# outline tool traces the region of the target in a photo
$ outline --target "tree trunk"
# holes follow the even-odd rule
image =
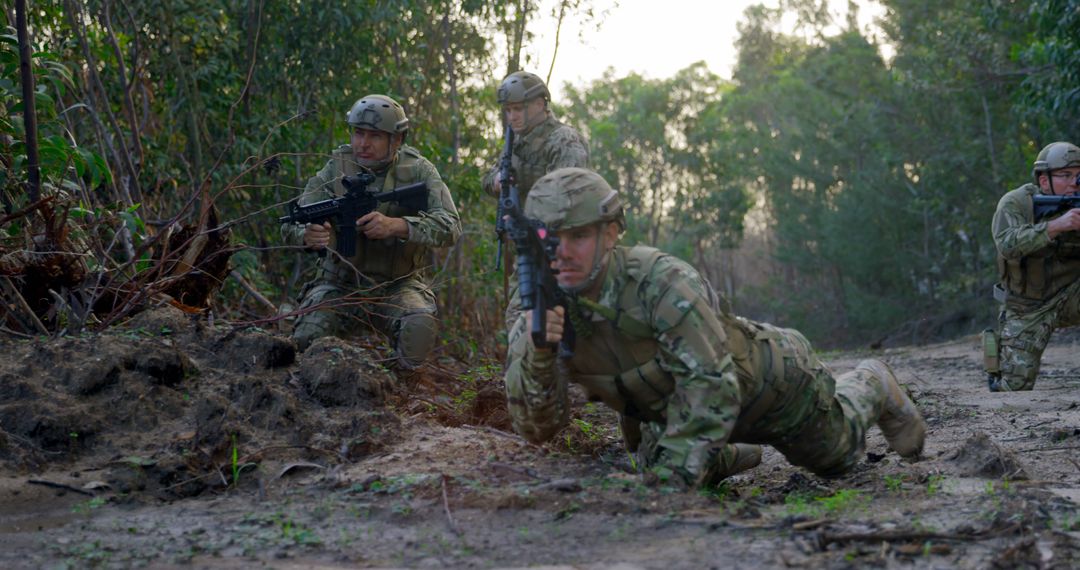
[[[34,93],[34,80],[32,68],[32,57],[27,28],[27,13],[26,0],[16,0],[16,14],[20,61],[20,77],[22,85],[23,107],[23,116],[26,139],[27,163],[27,187],[29,203],[37,202],[40,197],[40,176],[37,137],[37,126]]]
[[[555,41],[552,53],[552,57],[548,72],[545,81],[546,84],[550,85],[551,78],[553,71],[559,48],[560,42],[561,27],[564,21],[567,4],[567,0],[562,0],[560,3],[560,10],[555,33]]]
[[[460,136],[459,107],[454,54],[451,44],[452,29],[449,18],[449,13],[443,15],[441,24],[443,35],[443,55],[449,80],[451,109],[452,153],[450,159],[451,167],[457,167],[459,158]]]
[[[520,55],[525,31],[526,27],[529,8],[529,0],[521,0],[518,6],[516,19],[513,24],[512,33],[513,35],[509,44],[510,48],[508,56],[507,75],[520,70]]]

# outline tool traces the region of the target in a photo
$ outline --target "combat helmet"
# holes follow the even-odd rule
[[[1032,174],[1037,185],[1039,175],[1060,169],[1072,167],[1080,167],[1080,147],[1068,142],[1059,141],[1048,144],[1040,151],[1033,166]]]
[[[567,167],[552,171],[538,180],[528,194],[525,207],[525,216],[541,220],[551,231],[561,231],[607,221],[615,221],[624,228],[623,205],[620,195],[601,176],[592,170],[576,167]]]
[[[511,103],[521,103],[537,97],[542,97],[546,100],[550,100],[551,96],[549,90],[541,78],[535,74],[523,71],[517,71],[507,76],[500,85],[497,92],[497,100],[500,105]]]
[[[409,121],[401,105],[386,95],[372,94],[361,98],[354,103],[347,115],[347,123],[354,128],[368,128],[388,133],[392,135],[400,133],[404,136],[408,133]]]

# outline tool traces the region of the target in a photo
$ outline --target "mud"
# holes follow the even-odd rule
[[[877,429],[870,433],[866,459],[844,478],[824,480],[791,466],[769,448],[761,466],[714,488],[690,493],[644,484],[620,446],[613,416],[581,401],[570,426],[546,446],[531,445],[510,433],[495,364],[441,359],[412,374],[388,370],[372,343],[323,339],[298,356],[289,340],[266,331],[224,329],[166,308],[145,314],[106,334],[54,340],[4,341],[0,382],[0,567],[311,568],[398,567],[421,568],[656,568],[765,567],[1072,568],[1080,558],[1080,331],[1064,331],[1053,338],[1034,392],[989,394],[982,376],[976,337],[929,346],[824,355],[835,371],[847,370],[869,355],[888,361],[914,396],[931,426],[923,460],[909,464],[890,452]]]

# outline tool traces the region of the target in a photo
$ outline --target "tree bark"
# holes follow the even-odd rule
[[[27,159],[27,190],[30,203],[37,202],[40,197],[40,167],[38,151],[36,112],[34,94],[34,79],[32,67],[32,49],[29,43],[27,24],[27,11],[26,0],[16,0],[16,14],[20,61],[20,77],[22,85],[24,130],[25,128]]]
[[[106,1],[102,5],[105,31],[117,59],[118,75],[123,95],[124,110],[128,121],[128,126],[131,132],[131,141],[138,157],[140,167],[144,162],[144,152],[141,142],[141,137],[138,123],[136,117],[134,102],[131,94],[132,84],[127,77],[127,71],[123,55],[115,35],[111,18],[110,3]]]
[[[457,167],[459,158],[460,136],[460,129],[459,106],[454,54],[451,44],[452,28],[449,18],[449,7],[448,12],[443,15],[441,25],[443,36],[443,55],[448,75],[450,91],[452,143],[452,153],[450,159],[451,166]]]

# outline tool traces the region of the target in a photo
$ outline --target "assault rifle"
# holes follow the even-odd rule
[[[497,208],[496,231],[498,244],[496,266],[496,272],[501,269],[503,253],[503,242],[507,232],[505,219],[504,203],[508,198],[511,187],[517,191],[512,168],[512,151],[514,134],[508,121],[505,126],[504,147],[500,160],[499,168],[501,192]]]
[[[1044,218],[1070,209],[1080,207],[1080,194],[1074,194],[1070,195],[1033,195],[1034,211],[1034,221],[1038,222]],[[1080,174],[1079,173],[1073,185],[1080,186]]]
[[[520,307],[523,311],[532,311],[532,327],[530,332],[535,347],[549,347],[546,337],[546,311],[558,305],[568,308],[566,294],[560,289],[551,266],[559,240],[542,221],[529,218],[524,215],[517,187],[506,184],[504,178],[504,198],[500,198],[499,208],[505,233],[515,243]],[[568,313],[565,318],[564,333],[558,345],[558,355],[562,358],[572,358],[575,339],[574,331]]]
[[[415,211],[426,211],[428,207],[428,189],[425,181],[404,186],[382,193],[368,192],[367,187],[375,181],[376,176],[369,172],[362,172],[358,174],[342,177],[342,184],[348,190],[344,196],[316,202],[306,205],[299,205],[297,200],[291,201],[287,206],[288,214],[278,219],[280,223],[310,224],[321,224],[329,220],[336,229],[336,241],[337,251],[345,258],[355,256],[357,239],[356,220],[376,209],[379,203],[385,202],[396,203],[407,209]],[[325,256],[325,248],[318,251],[320,257]]]

